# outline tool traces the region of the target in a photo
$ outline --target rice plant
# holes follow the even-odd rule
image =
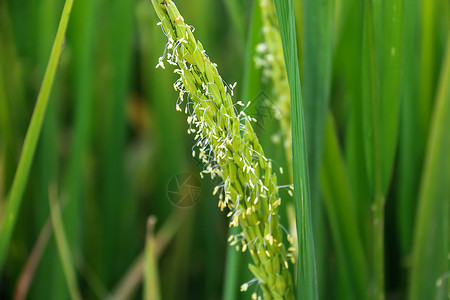
[[[75,0],[14,1],[0,1],[0,299],[338,299],[440,299],[450,298],[450,48],[450,2],[443,0],[377,0],[373,1],[343,0],[189,0]]]

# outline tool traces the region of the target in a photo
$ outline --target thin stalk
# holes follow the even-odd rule
[[[154,234],[154,229],[156,222],[156,217],[152,216],[148,219],[147,226],[147,233],[145,253],[145,266],[144,299],[147,300],[160,300],[161,298],[159,284],[158,263],[156,250],[157,248],[156,240]]]
[[[27,299],[27,297],[30,286],[34,279],[36,270],[41,260],[43,254],[46,249],[52,233],[51,221],[47,220],[41,230],[37,240],[29,256],[28,257],[24,267],[22,270],[18,280],[17,281],[15,290],[14,295],[14,300],[20,300]]]
[[[141,282],[143,277],[145,258],[145,252],[141,252],[123,276],[116,286],[107,298],[108,299],[126,299],[130,298]],[[155,252],[156,257],[160,257],[183,223],[187,215],[178,211],[174,211],[164,223],[160,230],[157,233],[155,238],[157,246]]]
[[[33,159],[43,122],[50,94],[59,60],[61,54],[64,37],[69,19],[71,9],[73,4],[73,0],[66,0],[55,39],[50,57],[36,104],[25,139],[21,156],[18,167],[16,172],[5,212],[0,227],[0,270],[4,263],[11,238],[18,216],[23,194],[26,186],[30,169]]]
[[[55,186],[50,188],[49,195],[50,210],[52,223],[59,255],[61,260],[66,281],[69,291],[71,299],[74,300],[81,300],[81,294],[78,287],[75,270],[72,262],[73,262],[72,255],[70,251],[65,232],[63,222],[61,215],[61,208],[58,199],[57,191]]]
[[[375,202],[373,208],[373,223],[374,245],[374,253],[373,264],[375,276],[374,299],[378,299],[381,300],[385,298],[385,278],[384,273],[385,271],[384,264],[384,207],[385,209],[384,202],[385,204],[384,198],[379,193],[376,197]]]
[[[380,142],[380,122],[379,118],[380,114],[378,70],[376,51],[375,12],[375,5],[371,2],[366,2],[364,23],[363,52],[363,108],[366,119],[365,126],[367,137],[365,141],[366,159],[368,164],[369,176],[373,195],[372,214],[373,254],[374,286],[373,297],[379,300],[384,299],[384,233],[383,229],[384,223],[384,198],[382,194]]]

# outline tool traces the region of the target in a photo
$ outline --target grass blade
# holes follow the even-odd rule
[[[297,49],[294,9],[294,2],[291,0],[285,1],[275,1],[276,8],[282,42],[286,68],[290,89],[292,113],[293,141],[293,154],[294,188],[296,192],[296,209],[297,227],[299,246],[299,256],[297,262],[298,273],[297,284],[297,299],[317,299],[317,285],[314,246],[311,215],[311,201],[309,187],[309,181],[305,129],[305,125],[303,113],[303,102],[301,94],[301,89]]]
[[[366,133],[368,137],[366,145],[366,156],[373,192],[378,190],[381,194],[385,195],[389,186],[392,174],[393,162],[396,151],[399,117],[400,83],[402,48],[402,20],[403,4],[402,0],[366,3],[365,24],[365,38],[364,63],[363,68],[365,75],[365,87],[363,91],[366,116]]]
[[[149,217],[147,225],[147,236],[145,252],[145,270],[144,299],[149,300],[160,300],[161,298],[159,288],[158,262],[156,248],[157,250],[156,240],[154,234],[154,229],[156,221],[156,217]]]
[[[359,230],[363,238],[365,249],[371,249],[370,242],[370,209],[371,201],[369,195],[368,181],[364,151],[364,145],[363,141],[365,136],[363,130],[363,120],[361,94],[361,68],[360,64],[355,64],[354,61],[361,61],[362,57],[363,13],[364,1],[355,1],[348,12],[348,20],[343,26],[336,49],[336,59],[334,63],[334,72],[338,73],[345,87],[343,89],[343,99],[345,104],[349,109],[344,117],[348,120],[345,130],[345,142],[344,146],[346,163],[349,176],[351,191],[354,198],[358,218]],[[336,120],[340,120],[339,115],[335,114]],[[348,44],[348,40],[356,41]]]
[[[419,86],[419,64],[409,63],[403,63],[403,73],[401,115],[400,135],[399,144],[399,174],[397,200],[398,206],[397,223],[400,242],[401,253],[403,257],[407,256],[410,252],[412,245],[414,221],[423,160],[425,144],[420,142],[417,137],[420,130],[420,117],[421,113],[420,109]],[[404,61],[409,62],[420,61],[420,55],[416,49],[420,48],[420,27],[417,21],[420,17],[420,0],[411,0],[405,7],[404,12],[405,16],[404,55]]]
[[[25,139],[20,160],[9,196],[7,206],[1,223],[0,232],[0,270],[4,263],[11,238],[18,216],[22,198],[27,181],[31,165],[44,118],[57,67],[62,50],[62,46],[73,2],[73,0],[66,0],[56,36],[41,88]]]
[[[303,92],[305,116],[305,122],[308,151],[308,155],[311,189],[311,194],[313,201],[313,215],[315,207],[319,201],[319,183],[324,132],[331,85],[331,62],[333,42],[334,2],[329,0],[325,1],[303,0],[303,7],[304,28],[303,39]]]
[[[379,80],[378,76],[379,72],[379,66],[377,62],[376,35],[375,17],[376,11],[376,5],[371,2],[365,2],[363,46],[363,74],[362,89],[363,101],[364,129],[366,138],[364,142],[369,181],[371,190],[370,192],[373,204],[373,219],[378,221],[373,222],[373,265],[372,263],[375,283],[373,295],[373,299],[384,299],[384,249],[383,245],[384,237],[384,198],[382,192],[381,173],[380,120]]]
[[[14,294],[14,300],[20,300],[27,299],[27,297],[30,286],[34,279],[36,270],[41,261],[42,256],[44,252],[48,245],[48,243],[52,234],[52,229],[51,224],[49,218],[45,223],[40,232],[37,240],[22,270],[18,280],[16,286]]]
[[[334,1],[328,0],[324,1],[302,0],[303,10],[303,75],[303,92],[308,159],[311,191],[311,207],[313,219],[313,224],[319,288],[320,299],[326,297],[326,289],[320,288],[327,285],[325,265],[326,261],[326,234],[323,207],[321,203],[319,186],[324,132],[331,86],[331,64],[333,43]]]
[[[419,93],[420,97],[420,119],[418,137],[419,143],[422,147],[426,144],[428,133],[434,96],[435,92],[436,73],[437,69],[436,46],[436,36],[437,10],[436,6],[438,2],[436,1],[432,1],[422,0],[420,4],[421,16],[421,37],[420,78],[420,89]]]
[[[69,291],[72,300],[82,300],[81,295],[77,285],[75,269],[72,263],[72,256],[67,242],[67,238],[64,229],[63,221],[61,215],[61,210],[60,205],[57,194],[56,187],[50,187],[49,196],[50,210],[52,223],[59,255],[61,260],[66,281]]]
[[[447,280],[439,280],[449,270],[450,226],[450,156],[450,136],[448,132],[450,125],[450,34],[447,41],[446,56],[442,71],[431,125],[423,178],[421,185],[419,204],[415,232],[413,260],[409,293],[409,300],[424,299],[445,299],[448,295],[448,285]]]
[[[382,193],[386,195],[392,177],[394,161],[397,145],[399,121],[399,110],[400,100],[402,63],[403,51],[402,47],[403,39],[403,13],[404,7],[403,0],[396,0],[392,1],[383,1],[381,9],[382,11],[382,18],[377,22],[376,20],[376,26],[381,26],[381,38],[377,47],[377,54],[380,58],[380,71],[379,75],[380,91],[380,134],[382,138],[380,142],[381,152],[381,159]]]
[[[127,299],[131,297],[133,293],[137,288],[142,279],[143,275],[145,256],[145,252],[141,252],[135,260],[129,269],[125,273],[123,277],[107,298],[108,299]],[[165,222],[155,237],[157,247],[155,251],[158,258],[159,258],[171,242],[186,218],[186,214],[184,212],[174,211]]]
[[[345,299],[367,299],[367,289],[369,285],[369,274],[362,241],[358,227],[358,220],[355,206],[351,194],[350,183],[341,153],[340,152],[334,121],[330,113],[327,119],[324,149],[324,159],[322,167],[322,181],[324,205],[328,216],[338,259],[338,263],[343,270],[346,278],[339,278],[346,282],[349,295]]]
[[[363,57],[363,107],[365,122],[366,139],[365,143],[366,159],[373,204],[373,233],[374,237],[373,264],[375,280],[374,297],[384,299],[384,212],[385,198],[391,181],[394,159],[396,153],[399,117],[399,107],[401,80],[401,74],[403,15],[403,0],[387,1],[365,2]]]

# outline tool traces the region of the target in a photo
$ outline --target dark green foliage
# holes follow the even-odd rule
[[[143,263],[148,216],[155,215],[158,220],[148,243],[156,255],[147,257],[148,275],[160,283],[161,299],[249,299],[252,292],[262,293],[256,282],[243,294],[239,287],[254,277],[248,270],[248,256],[227,245],[228,225],[224,214],[217,207],[218,197],[211,194],[217,181],[203,179],[197,205],[180,209],[168,199],[169,181],[181,172],[198,174],[203,165],[191,157],[193,141],[186,133],[185,115],[174,110],[178,95],[173,90],[174,74],[154,70],[166,43],[149,0],[75,0],[69,17],[70,0],[20,1],[0,0],[0,299],[13,299],[18,291],[28,293],[27,299],[102,299],[117,293],[126,299],[143,299],[142,269],[132,265],[136,261]],[[295,278],[297,300],[317,299],[447,299],[449,293],[450,249],[450,3],[445,0],[275,0],[292,103],[294,180],[299,250],[297,265],[288,266]],[[272,84],[255,64],[256,46],[264,40],[259,0],[175,1],[187,22],[196,28],[195,33],[226,82],[237,82],[236,99],[246,103],[264,92],[273,100]],[[291,183],[284,146],[271,142],[279,127],[277,119],[267,115],[259,121],[257,133],[267,157],[273,159],[274,169],[283,166],[285,175],[277,174],[279,186]],[[294,202],[281,188],[280,223],[289,230],[285,204]],[[57,231],[42,246],[37,239],[46,230],[45,223]],[[34,268],[22,272],[35,258],[36,245],[42,252]],[[29,286],[16,286],[30,275]],[[49,186],[53,189],[51,210],[49,204]],[[55,40],[59,20],[62,24]]]

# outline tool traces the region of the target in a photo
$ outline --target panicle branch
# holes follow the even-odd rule
[[[257,282],[265,299],[293,299],[293,285],[288,263],[289,255],[283,242],[283,231],[279,221],[278,208],[281,203],[278,193],[277,179],[272,169],[272,162],[266,158],[251,123],[257,121],[245,113],[245,109],[236,108],[244,105],[238,101],[235,105],[232,100],[234,84],[230,87],[221,77],[217,69],[217,65],[211,62],[200,42],[195,39],[192,26],[186,25],[175,4],[170,0],[163,1],[151,0],[154,8],[160,20],[159,24],[168,39],[163,56],[159,60],[156,67],[165,68],[165,62],[176,67],[174,72],[180,76],[174,84],[174,89],[180,93],[176,106],[177,110],[182,111],[181,104],[185,102],[184,111],[187,115],[189,127],[188,133],[194,134],[195,146],[199,149],[198,156],[204,163],[204,169],[200,175],[209,174],[213,178],[217,176],[223,179],[223,183],[216,187],[214,193],[219,192],[219,206],[221,210],[229,208],[230,226],[240,226],[242,231],[239,235],[230,237],[229,242],[239,250],[249,252],[253,260],[249,267],[256,279],[250,283]],[[247,290],[249,283],[242,285],[241,290]],[[193,156],[197,155],[194,149]]]

